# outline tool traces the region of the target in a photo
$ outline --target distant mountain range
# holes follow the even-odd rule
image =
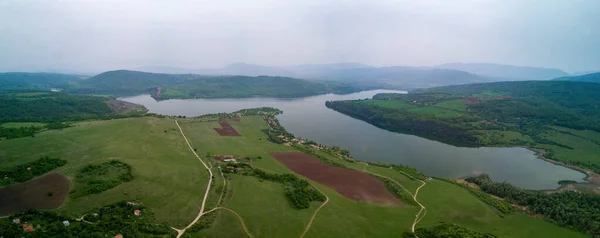
[[[284,66],[268,66],[240,63],[233,63],[222,68],[208,69],[191,69],[160,67],[144,67],[136,70],[161,73],[188,73],[208,75],[233,75],[256,76],[266,75],[273,76],[290,77],[315,80],[343,81],[383,88],[408,89],[460,84],[501,81],[548,80],[561,77],[572,76],[559,69],[519,66],[485,63],[452,63],[429,67],[414,67],[400,66],[378,67],[357,63],[319,64]]]
[[[150,89],[159,91],[163,98],[268,96],[277,97],[295,97],[313,95],[324,93],[346,93],[372,89],[397,89],[408,90],[441,86],[506,81],[549,80],[600,82],[600,73],[596,73],[578,76],[570,76],[561,70],[555,69],[489,64],[466,64],[462,63],[446,64],[433,67],[408,67],[402,66],[378,67],[356,63],[322,64],[312,64],[278,67],[257,65],[242,63],[235,63],[222,68],[208,69],[190,69],[155,66],[140,68],[145,72],[125,70],[108,71],[87,79],[83,76],[48,73],[0,73],[0,91],[60,88],[71,92],[84,93],[126,95],[145,93]],[[249,90],[241,90],[242,85]]]
[[[364,87],[358,87],[342,82],[311,81],[286,77],[271,76],[209,75],[187,74],[168,74],[123,70],[117,70],[103,73],[80,82],[64,91],[73,93],[88,94],[106,94],[122,96],[149,93],[156,99],[191,98],[238,98],[259,96],[266,97],[289,98],[309,96],[330,93],[336,93],[340,94],[356,92],[369,89]]]
[[[462,71],[447,69],[396,66],[388,67],[377,67],[356,63],[324,64],[316,64],[298,65],[282,67],[277,67],[257,65],[242,63],[234,63],[222,68],[212,69],[189,69],[162,67],[146,67],[135,69],[148,72],[165,73],[187,73],[209,75],[273,76],[288,77],[313,80],[334,81],[341,81],[371,87],[401,89],[407,89],[467,83],[484,82],[490,81],[488,78]]]

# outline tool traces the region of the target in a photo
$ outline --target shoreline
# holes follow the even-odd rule
[[[522,147],[532,151],[535,152],[536,156],[540,159],[551,163],[557,165],[575,170],[585,174],[587,176],[583,179],[591,184],[600,184],[600,174],[598,174],[591,170],[574,165],[567,164],[561,161],[556,160],[547,158],[543,155],[548,152],[545,149],[529,147]],[[562,188],[564,185],[560,187]]]

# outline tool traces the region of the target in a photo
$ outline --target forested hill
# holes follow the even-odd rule
[[[505,100],[486,100],[482,103],[474,105],[480,112],[504,120],[515,120],[519,118],[533,118],[548,123],[576,129],[589,129],[600,131],[600,84],[584,82],[558,81],[523,81],[519,82],[502,82],[482,84],[475,84],[439,87],[422,90],[422,92],[437,93],[446,93],[468,97],[491,95],[496,95]]]
[[[190,74],[160,74],[135,71],[118,70],[103,73],[83,81],[75,88],[69,90],[70,92],[92,94],[131,95],[151,92],[156,99],[185,98],[227,98],[262,96],[271,97],[298,97],[330,93],[349,93],[363,90],[360,88],[337,82],[316,82],[292,78],[263,76],[254,77],[244,76],[210,76]]]
[[[129,113],[144,113],[147,111],[142,106],[134,104],[122,102],[111,98],[82,95],[74,95],[56,92],[16,92],[14,93],[0,93],[0,124],[7,122],[56,122],[80,120],[91,119],[103,119],[107,118],[122,117],[117,114]]]
[[[74,82],[81,80],[82,76],[70,75],[65,74],[47,73],[35,73],[13,72],[7,73],[0,73],[0,91],[29,90],[35,89],[40,90],[48,90],[48,91],[52,88],[63,89],[68,87]]]
[[[594,73],[576,76],[568,77],[562,77],[554,79],[552,80],[561,81],[572,81],[587,82],[600,83],[600,72],[596,72],[598,73]]]
[[[327,107],[389,130],[412,134],[451,144],[463,146],[519,146],[543,149],[545,157],[588,168],[600,173],[600,159],[597,155],[600,151],[600,102],[600,84],[596,83],[561,81],[518,81],[438,87],[405,94],[378,94],[369,100],[339,101],[327,102]]]

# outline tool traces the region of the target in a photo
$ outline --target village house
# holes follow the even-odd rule
[[[70,224],[71,223],[67,220],[66,220],[62,222],[64,226],[69,226]]]
[[[33,226],[33,225],[26,224],[22,224],[23,231],[26,232],[33,232],[35,230]]]
[[[140,216],[141,215],[141,211],[139,210],[134,210],[134,215],[136,216]]]

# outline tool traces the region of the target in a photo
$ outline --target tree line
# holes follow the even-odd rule
[[[524,190],[505,182],[493,182],[487,174],[480,174],[482,175],[471,177],[466,177],[466,181],[479,185],[482,191],[505,199],[506,201],[528,207],[530,211],[543,216],[547,219],[561,226],[575,229],[597,235],[600,235],[600,196],[593,194],[574,191],[556,192],[548,194],[540,191]]]

